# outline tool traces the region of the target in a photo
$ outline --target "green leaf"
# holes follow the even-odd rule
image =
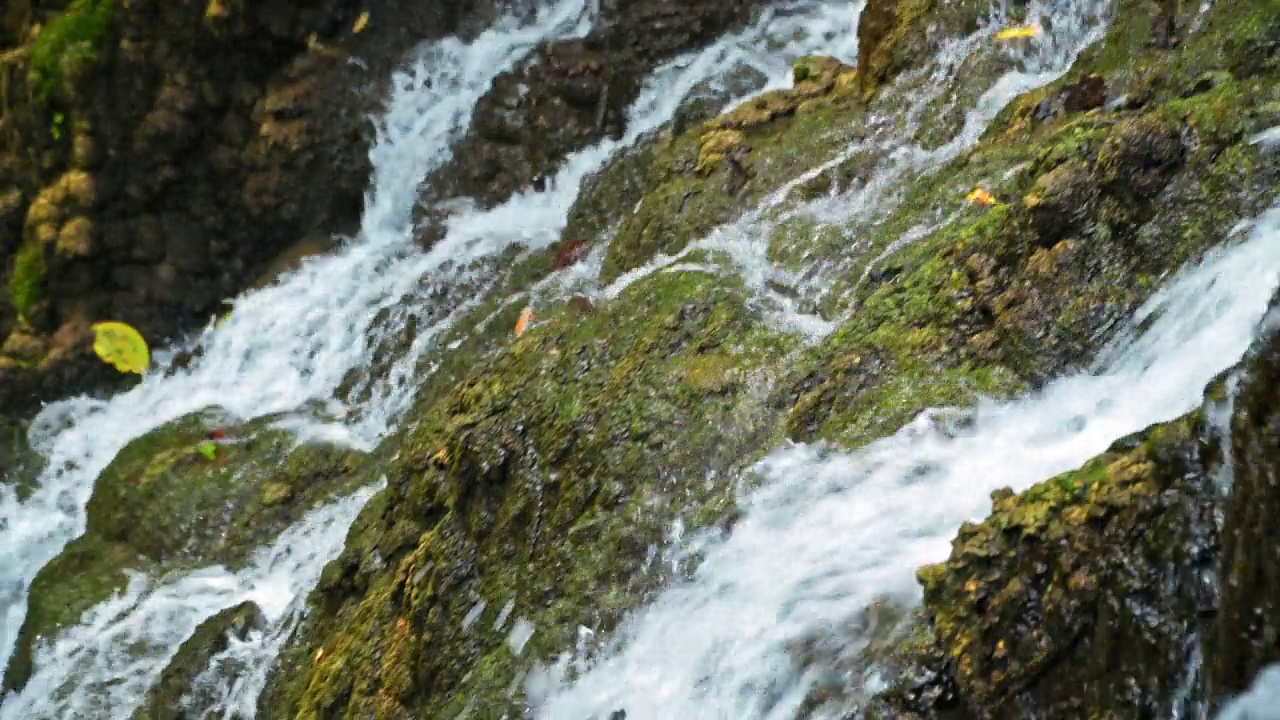
[[[216,460],[216,452],[217,444],[211,441],[206,441],[197,446],[197,452],[205,458],[210,461]]]

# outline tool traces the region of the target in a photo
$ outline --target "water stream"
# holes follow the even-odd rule
[[[488,211],[464,207],[447,219],[446,237],[425,252],[412,241],[412,217],[422,178],[451,159],[450,146],[468,127],[474,106],[496,75],[512,66],[542,40],[583,35],[590,28],[590,0],[546,2],[530,23],[505,18],[469,44],[450,38],[425,47],[396,77],[371,155],[374,171],[359,234],[331,255],[311,259],[272,286],[237,298],[230,316],[195,340],[201,352],[190,366],[171,374],[151,373],[136,388],[105,401],[76,398],[47,407],[32,425],[32,444],[50,463],[25,502],[0,486],[0,658],[8,658],[26,610],[26,591],[36,572],[84,529],[84,507],[97,476],[125,444],[170,420],[214,404],[243,419],[294,412],[289,427],[368,449],[393,430],[413,400],[416,373],[439,337],[466,317],[471,300],[436,315],[427,298],[442,288],[489,288],[482,263],[515,245],[535,250],[558,240],[582,179],[639,137],[669,121],[690,89],[747,65],[768,76],[767,89],[787,85],[791,59],[809,53],[856,56],[855,24],[862,2],[794,2],[701,50],[658,67],[629,111],[626,134],[572,155],[544,191],[522,193]],[[944,557],[959,522],[985,515],[994,487],[1022,487],[1078,465],[1124,434],[1183,412],[1197,402],[1204,383],[1244,351],[1276,280],[1274,258],[1280,256],[1280,211],[1274,211],[1156,294],[1142,312],[1156,319],[1139,334],[1124,335],[1094,374],[1069,377],[1020,402],[978,407],[972,427],[960,436],[937,434],[927,418],[854,454],[806,445],[775,451],[754,469],[764,484],[741,500],[746,513],[728,540],[714,542],[692,581],[672,588],[626,623],[619,648],[570,684],[551,671],[532,690],[539,719],[605,717],[625,707],[628,720],[791,718],[814,678],[792,667],[787,649],[794,641],[839,627],[875,595],[915,596],[915,567]],[[249,598],[263,608],[270,626],[220,655],[245,670],[230,679],[210,670],[199,680],[221,698],[220,717],[251,717],[268,670],[324,564],[341,550],[345,532],[374,487],[315,510],[236,574],[215,566],[167,578],[133,577],[126,591],[98,606],[36,653],[36,671],[24,691],[0,703],[0,720],[76,717],[127,718],[183,639],[206,617]],[[929,152],[905,145],[846,208],[871,206],[905,169],[927,171],[972,145],[997,111],[1019,93],[1057,78],[1101,31],[1108,3],[1095,0],[1032,1],[1027,12],[1044,14],[1049,32],[971,108],[959,135]],[[764,211],[781,203],[783,193],[701,243],[738,253],[745,274],[769,275],[759,244]],[[368,365],[381,340],[419,319],[416,339],[384,374],[368,377],[358,409],[334,395],[353,369]],[[677,258],[662,258],[621,282],[676,266]],[[808,207],[831,222],[848,222],[844,216],[816,203]],[[593,280],[591,261],[565,274]]]
[[[295,413],[280,423],[301,433],[368,449],[390,431],[413,399],[413,373],[433,342],[472,306],[465,303],[420,328],[415,343],[373,386],[356,414],[334,394],[352,369],[364,366],[384,335],[398,332],[415,313],[425,316],[429,291],[475,281],[473,260],[496,256],[514,244],[536,249],[557,240],[583,177],[645,133],[669,121],[689,89],[746,65],[764,74],[767,89],[788,84],[791,59],[817,51],[853,59],[853,28],[862,3],[794,2],[787,12],[767,13],[751,27],[658,68],[631,109],[626,135],[572,155],[546,191],[521,194],[495,209],[464,211],[450,218],[446,238],[424,252],[412,240],[412,216],[422,178],[451,159],[450,147],[468,127],[473,109],[496,75],[515,64],[541,40],[584,35],[591,25],[585,0],[560,0],[541,7],[531,24],[505,18],[469,44],[451,38],[426,46],[396,76],[371,155],[374,172],[359,233],[334,254],[311,259],[272,286],[238,297],[229,316],[195,339],[196,360],[173,374],[151,373],[138,386],[107,401],[77,398],[50,405],[32,422],[31,443],[50,462],[31,496],[21,503],[8,486],[0,488],[0,656],[8,659],[26,610],[26,590],[37,571],[84,529],[84,508],[98,474],[129,441],[190,412],[217,404],[243,420],[275,413]],[[221,689],[225,716],[251,716],[268,669],[323,565],[340,551],[345,532],[371,489],[311,513],[238,574],[214,566],[173,578],[132,577],[126,591],[86,613],[81,624],[43,642],[36,652],[34,675],[22,693],[3,699],[0,718],[128,717],[178,646],[203,619],[249,598],[260,604],[271,623],[267,630],[227,650],[248,670],[233,680],[203,678]],[[388,310],[392,321],[377,325],[375,317]]]
[[[530,692],[541,697],[537,718],[606,718],[624,708],[627,720],[697,719],[791,720],[817,677],[795,669],[789,649],[808,639],[846,632],[853,614],[883,596],[917,600],[916,568],[946,559],[955,530],[962,522],[981,520],[990,510],[990,492],[1006,486],[1017,491],[1083,464],[1121,437],[1196,408],[1205,384],[1240,358],[1252,340],[1280,278],[1280,210],[1265,213],[1242,237],[1179,274],[1146,303],[1134,320],[1151,322],[1144,330],[1121,334],[1095,372],[1062,378],[1039,393],[1007,404],[980,404],[964,431],[939,431],[928,412],[896,434],[851,454],[820,445],[803,445],[773,452],[754,468],[765,484],[740,499],[744,514],[726,541],[712,542],[692,581],[669,589],[621,629],[621,650],[595,664],[573,683],[558,684],[568,663],[538,678]]]

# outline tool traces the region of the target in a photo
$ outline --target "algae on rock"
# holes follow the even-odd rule
[[[158,576],[218,564],[234,569],[249,560],[252,553],[324,500],[375,481],[361,454],[331,446],[301,445],[289,433],[272,428],[268,418],[241,425],[216,409],[187,416],[154,430],[126,446],[100,475],[86,509],[87,531],[37,573],[29,593],[27,614],[4,676],[4,690],[19,690],[31,675],[35,644],[53,640],[61,629],[78,621],[83,613],[127,586],[126,569]],[[197,450],[212,429],[229,435],[211,460]]]
[[[300,641],[284,653],[260,706],[264,712],[292,716],[452,717],[470,704],[484,714],[518,707],[521,699],[513,682],[535,665],[572,646],[580,624],[604,635],[664,579],[665,569],[653,559],[673,519],[701,527],[732,516],[732,470],[771,437],[777,414],[764,404],[755,373],[786,353],[793,342],[772,332],[723,278],[699,272],[676,272],[647,277],[584,318],[566,310],[522,335],[509,349],[480,364],[448,397],[423,401],[408,432],[392,440],[399,457],[387,470],[389,489],[371,502],[353,528],[344,555],[325,572]],[[531,638],[513,652],[506,640],[517,620],[535,629]],[[473,610],[479,615],[470,625],[459,621]]]
[[[1263,207],[1277,164],[1246,139],[1267,122],[1263,108],[1276,101],[1272,70],[1264,64],[1215,85],[1182,85],[1181,74],[1234,62],[1226,19],[1267,13],[1263,0],[1214,6],[1199,31],[1168,58],[1135,43],[1142,14],[1127,0],[1111,33],[1056,85],[1013,102],[975,146],[934,171],[906,175],[898,201],[866,228],[857,250],[797,222],[769,250],[774,259],[814,257],[838,264],[831,310],[849,310],[835,333],[811,350],[766,325],[733,272],[656,271],[584,313],[553,299],[533,328],[504,348],[479,343],[443,360],[458,385],[432,384],[400,434],[386,440],[389,488],[369,503],[310,600],[311,613],[274,672],[260,711],[288,717],[450,717],[468,708],[483,713],[517,709],[525,672],[574,647],[580,624],[603,636],[665,578],[644,562],[664,541],[665,524],[682,514],[691,528],[732,522],[731,474],[780,437],[831,438],[853,447],[894,429],[921,408],[1016,393],[1091,360],[1109,331],[1151,293],[1160,278],[1221,240],[1222,231]],[[1079,672],[1132,667],[1135,655],[1110,653],[1103,630],[1135,627],[1131,614],[1097,621],[1088,609],[1112,611],[1122,597],[1178,618],[1194,603],[1188,594],[1150,599],[1142,585],[1184,571],[1176,545],[1151,547],[1131,569],[1082,551],[1141,536],[1176,540],[1205,487],[1176,473],[1206,459],[1194,416],[1116,446],[1112,455],[1019,498],[1000,496],[1001,515],[964,535],[952,574],[931,577],[930,601],[947,604],[951,624],[912,628],[907,638],[940,669],[933,675],[1014,718],[1021,707],[1148,707],[1164,685],[1150,684],[1136,701],[1106,682],[1067,698],[1065,686],[1025,686],[1085,637],[1103,654]],[[564,245],[525,259],[482,304],[486,321],[508,328],[520,306],[504,301],[612,228],[601,280],[607,283],[663,254],[674,254],[868,132],[857,120],[868,104],[895,102],[892,79],[940,33],[974,30],[979,4],[902,3],[882,29],[868,28],[866,72],[812,58],[797,64],[798,87],[753,101],[699,127],[654,136],[604,168],[575,205]],[[1076,583],[1081,591],[1050,608],[1061,634],[1022,647],[998,625],[974,636],[974,623],[985,617],[962,594],[981,570],[1027,572],[1011,549],[1025,547],[1047,566],[1013,588],[991,587],[993,620],[1019,619],[1031,594]],[[1036,118],[1035,106],[1083,73],[1104,75],[1109,86],[1155,88],[1144,102]],[[965,193],[985,182],[1001,202],[989,209],[965,207]],[[1189,624],[1133,645],[1165,653]],[[873,156],[834,167],[843,183],[867,172]],[[506,642],[515,621],[535,632],[514,648]],[[950,678],[945,663],[969,656],[969,674]],[[881,662],[906,668],[910,652],[884,652]],[[1056,540],[1074,543],[1080,552],[1053,557]],[[1004,640],[1006,662],[986,665]],[[900,697],[929,695],[916,687]]]

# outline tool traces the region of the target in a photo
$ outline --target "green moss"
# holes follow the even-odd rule
[[[19,249],[14,258],[14,264],[9,286],[9,300],[20,318],[28,316],[44,296],[45,286],[45,265],[44,248],[38,241],[27,240]]]
[[[1197,255],[1264,198],[1256,152],[1240,143],[1272,92],[1235,72],[1192,94],[1160,91],[1145,106],[1035,120],[1034,107],[1050,90],[1021,98],[976,147],[931,173],[906,172],[883,211],[842,227],[819,228],[805,219],[789,220],[770,237],[770,259],[794,271],[822,262],[838,268],[822,311],[845,321],[817,348],[803,350],[767,329],[735,279],[695,272],[657,273],[596,307],[562,301],[556,289],[530,287],[557,265],[559,248],[501,260],[508,269],[464,321],[445,340],[461,344],[436,356],[404,433],[387,441],[388,491],[370,503],[351,532],[347,552],[326,571],[297,645],[286,651],[263,706],[292,717],[451,717],[469,706],[479,714],[519,711],[521,673],[574,645],[580,624],[603,634],[665,578],[642,573],[644,560],[674,516],[706,528],[734,515],[726,476],[787,433],[857,445],[891,431],[923,407],[970,404],[980,395],[1010,396],[1089,359],[1108,329],[1141,302],[1164,274]],[[817,71],[806,62],[794,91],[772,94],[692,131],[657,139],[607,169],[571,213],[569,243],[615,229],[602,276],[607,282],[663,253],[672,255],[866,133],[857,121],[864,102],[847,70]],[[1126,519],[1158,482],[1129,447],[1014,499],[998,497],[999,515],[980,532],[993,543],[1080,531],[1064,517]],[[967,28],[978,4],[913,11],[897,15],[883,63],[890,71],[940,16],[946,28]],[[806,198],[859,177],[876,158],[857,158],[795,191]],[[1153,62],[1130,86],[1159,87],[1170,62],[1143,50],[1124,62]],[[504,642],[515,618],[531,621],[536,631],[521,655]],[[1168,144],[1185,119],[1203,138],[1201,149]],[[992,208],[970,207],[964,196],[980,183],[1001,200]],[[538,310],[533,328],[517,339],[510,329],[526,303]],[[1200,211],[1174,212],[1161,194],[1180,196],[1179,207],[1216,206],[1210,221]],[[1108,41],[1136,42],[1136,29],[1120,22]],[[757,379],[777,378],[780,390],[759,401]],[[1087,587],[1090,575],[1071,564],[1064,581]],[[917,627],[913,648],[942,642]],[[1135,169],[1148,173],[1137,190],[1124,188]],[[459,620],[484,602],[477,621],[465,630]],[[493,627],[508,601],[516,608],[504,627]],[[730,158],[740,159],[747,178],[735,177]]]
[[[37,94],[44,100],[64,98],[69,90],[68,85],[97,60],[100,45],[111,16],[113,0],[72,0],[66,9],[49,20],[30,47],[29,82]]]
[[[1190,593],[1174,593],[1152,598],[1149,589],[1170,573],[1187,572],[1187,538],[1194,530],[1195,503],[1212,497],[1212,483],[1196,471],[1200,416],[1193,414],[1120,441],[1081,468],[1043,482],[1018,495],[1005,489],[992,494],[994,508],[988,520],[961,527],[948,561],[918,571],[937,648],[953,663],[955,682],[970,705],[989,717],[1059,716],[1066,707],[1080,710],[1079,703],[1101,716],[1130,716],[1150,712],[1169,702],[1166,674],[1142,671],[1167,662],[1172,673],[1181,661],[1182,626],[1172,621],[1159,632],[1149,632],[1153,619],[1185,612],[1197,601]],[[1053,668],[1070,676],[1049,678],[1041,674]],[[1116,636],[1127,637],[1125,648],[1111,647]],[[1086,681],[1093,690],[1081,697],[1077,691]]]
[[[537,660],[545,661],[574,644],[578,625],[604,634],[665,577],[664,569],[647,566],[647,557],[677,516],[703,527],[733,514],[732,472],[774,439],[777,414],[752,392],[753,377],[790,353],[794,342],[769,330],[732,280],[700,272],[670,272],[645,278],[585,316],[566,304],[546,307],[533,328],[477,367],[445,396],[426,399],[413,428],[395,442],[400,457],[387,470],[390,496],[369,506],[351,534],[344,558],[328,574],[314,603],[329,610],[306,629],[307,641],[281,660],[287,670],[269,693],[271,707],[296,717],[412,714],[424,717],[453,717],[471,701],[482,714],[515,709],[521,700],[511,684]],[[537,630],[518,656],[505,641],[517,617],[532,623]],[[481,600],[487,605],[468,630],[458,622]],[[509,601],[515,608],[505,627],[495,628],[497,616]],[[387,570],[366,569],[363,559],[376,551]]]
[[[221,564],[233,569],[248,561],[253,553],[322,501],[375,480],[360,454],[328,446],[298,446],[290,434],[269,428],[266,420],[240,426],[220,412],[206,411],[172,422],[128,444],[98,478],[86,509],[87,525],[85,534],[39,572],[33,584],[32,607],[24,622],[15,656],[22,660],[11,665],[4,686],[14,690],[26,681],[35,638],[48,638],[123,586],[127,569],[157,574],[181,572],[195,567]],[[209,461],[197,449],[214,427],[231,436],[219,446],[216,460]]]
[[[134,711],[132,720],[182,720],[191,714],[215,706],[221,694],[208,686],[197,686],[194,681],[207,669],[212,658],[229,647],[232,636],[243,641],[251,630],[261,630],[267,622],[260,608],[250,600],[220,611],[203,621],[179,648],[148,693],[144,704]]]
[[[147,570],[150,564],[128,546],[88,534],[72,542],[36,575],[29,592],[27,613],[4,677],[1,692],[22,688],[32,673],[34,652],[38,642],[52,642],[61,629],[78,623],[83,613],[126,587],[128,579],[122,569]],[[74,578],[74,583],[68,584],[68,578]]]

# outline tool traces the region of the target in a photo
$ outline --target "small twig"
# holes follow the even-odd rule
[[[596,132],[603,132],[608,106],[608,101],[609,85],[607,80],[600,94],[598,104],[596,118]]]

